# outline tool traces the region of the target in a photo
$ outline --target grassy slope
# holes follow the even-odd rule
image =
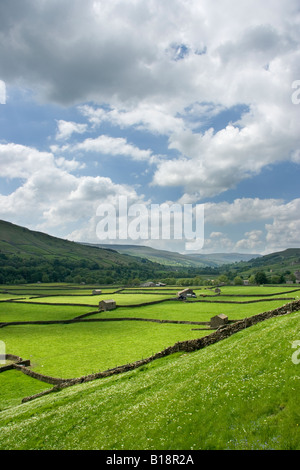
[[[171,356],[126,374],[72,387],[26,404],[14,407],[0,413],[0,449],[209,449],[300,449],[299,371],[300,365],[292,362],[292,342],[300,339],[300,312],[282,317],[271,319],[236,334],[229,338],[195,353]]]
[[[137,321],[119,321],[115,322],[93,323],[78,323],[66,325],[37,325],[15,326],[1,329],[1,339],[6,343],[6,352],[18,355],[25,359],[30,359],[35,372],[56,377],[73,378],[109,369],[145,358],[174,344],[178,341],[201,337],[208,331],[193,331],[189,325],[160,324]]]
[[[42,256],[46,258],[53,258],[58,257],[71,258],[76,260],[85,259],[93,260],[97,262],[101,262],[105,266],[121,264],[126,265],[132,262],[139,262],[139,260],[112,251],[79,244],[51,236],[40,232],[32,231],[26,228],[22,227],[0,220],[0,251],[7,255],[15,255],[23,257],[29,257]]]
[[[248,262],[241,262],[236,264],[233,268],[238,270],[238,272],[242,272],[246,277],[259,271],[264,271],[270,275],[279,274],[285,274],[287,270],[293,273],[300,268],[300,248],[292,248],[279,252],[272,253],[252,260]]]
[[[250,255],[234,253],[195,254],[182,254],[165,250],[160,250],[145,246],[131,245],[117,245],[98,245],[98,246],[111,248],[121,253],[125,253],[130,255],[149,259],[151,261],[166,265],[181,266],[206,267],[207,266],[216,267],[224,264],[233,263],[242,260],[248,260],[260,255]]]

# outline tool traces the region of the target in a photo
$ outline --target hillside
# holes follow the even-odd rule
[[[292,347],[292,341],[300,338],[300,322],[299,311],[280,317],[270,319],[239,332],[226,339],[193,353],[178,353],[153,362],[136,370],[119,375],[74,386],[21,405],[9,408],[0,413],[0,449],[19,450],[33,449],[56,450],[123,450],[138,449],[173,450],[219,449],[300,450],[300,413],[298,399],[300,391],[299,374],[299,362],[294,358],[298,354]]]
[[[287,277],[300,269],[300,248],[291,248],[282,251],[269,254],[244,262],[237,263],[233,266],[229,266],[229,269],[233,270],[240,274],[244,275],[246,277],[256,273],[258,271],[263,271],[267,274],[269,278],[276,275],[287,275]]]
[[[103,248],[110,248],[122,254],[126,254],[137,257],[145,258],[151,261],[166,265],[188,267],[218,267],[225,264],[238,262],[239,261],[247,261],[261,255],[256,254],[224,253],[202,254],[182,254],[165,250],[160,250],[145,246],[135,245],[123,245],[119,244],[107,245],[101,244],[99,245],[95,245]]]
[[[130,262],[128,256],[121,256],[115,252],[97,247],[83,245],[73,242],[48,235],[44,233],[30,230],[11,223],[0,220],[0,253],[7,255],[16,255],[24,257],[32,257],[39,256],[51,258],[55,256],[61,256],[69,258],[78,259],[85,258],[94,259],[100,262],[111,264],[118,264],[116,263],[127,264]]]
[[[14,283],[35,282],[41,281],[46,282],[72,282],[75,278],[76,282],[98,282],[107,283],[124,280],[133,276],[145,279],[162,268],[146,260],[119,253],[113,250],[92,246],[88,246],[51,236],[41,232],[33,231],[5,221],[0,221],[0,257],[1,261],[0,284],[8,282]]]

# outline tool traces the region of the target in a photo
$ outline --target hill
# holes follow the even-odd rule
[[[269,279],[276,276],[286,276],[288,281],[289,276],[293,277],[295,272],[300,270],[300,248],[291,248],[278,252],[272,253],[244,262],[237,263],[233,266],[229,266],[229,268],[239,274],[242,274],[245,278],[259,271],[263,271],[267,274]]]
[[[299,311],[290,314],[270,319],[239,332],[224,340],[192,353],[178,353],[156,361],[130,372],[74,386],[39,398],[25,404],[12,407],[0,412],[0,449],[17,450],[35,449],[50,450],[169,450],[223,449],[260,450],[300,450],[300,416],[298,399],[300,390],[299,377],[299,354],[292,347],[293,340],[300,337]]]
[[[133,256],[147,259],[164,265],[186,267],[218,267],[225,264],[238,262],[239,261],[247,261],[261,255],[257,254],[224,253],[202,254],[182,254],[165,250],[160,250],[145,246],[135,245],[122,245],[118,244],[108,245],[101,244],[99,245],[95,245],[103,248],[110,248],[120,253],[127,254]]]
[[[121,254],[111,249],[107,249],[94,246],[88,246],[51,236],[44,233],[35,231],[1,220],[0,225],[0,257],[1,263],[0,284],[9,282],[13,283],[36,282],[40,281],[47,282],[90,282],[110,283],[128,279],[133,276],[145,279],[159,271],[161,267],[145,259],[134,258],[126,254]]]

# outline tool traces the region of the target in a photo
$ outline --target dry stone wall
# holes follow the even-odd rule
[[[21,402],[26,402],[41,396],[45,393],[49,393],[74,385],[130,371],[147,364],[157,359],[162,358],[177,352],[192,352],[201,349],[225,339],[242,330],[263,321],[274,317],[288,314],[300,310],[300,300],[286,304],[279,308],[258,314],[235,322],[236,323],[227,324],[210,334],[204,337],[175,343],[175,344],[147,358],[131,363],[111,369],[93,374],[72,379],[59,379],[43,376],[35,373],[35,378],[41,377],[40,380],[46,381],[49,379],[54,381],[48,383],[56,384],[54,388],[40,394],[24,398]],[[29,371],[24,367],[18,366],[19,370],[30,375],[34,371]]]

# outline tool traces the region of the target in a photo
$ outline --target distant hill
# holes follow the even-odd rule
[[[133,276],[143,279],[147,279],[157,273],[161,266],[144,259],[129,256],[125,253],[121,254],[111,249],[85,245],[51,236],[41,232],[35,231],[4,221],[0,219],[0,283],[47,282],[80,282],[89,278],[89,282],[106,283],[125,281]]]
[[[125,254],[121,255],[115,251],[93,246],[86,246],[70,241],[51,236],[41,232],[35,231],[4,221],[0,220],[0,253],[7,255],[16,255],[24,258],[31,257],[43,257],[51,259],[58,256],[77,260],[82,258],[94,260],[105,265],[120,264],[129,264],[131,260]]]
[[[285,250],[278,252],[271,253],[245,262],[241,262],[236,264],[233,268],[238,272],[243,273],[246,275],[250,275],[258,271],[263,271],[272,275],[279,274],[277,275],[285,274],[289,275],[294,273],[300,269],[300,248],[290,248]]]
[[[206,254],[182,254],[165,250],[160,250],[145,246],[133,245],[117,245],[119,244],[107,245],[102,244],[97,246],[110,248],[121,253],[137,257],[146,258],[151,261],[166,265],[186,267],[217,267],[225,264],[238,262],[241,261],[247,261],[253,258],[262,256],[258,254],[222,253]]]

